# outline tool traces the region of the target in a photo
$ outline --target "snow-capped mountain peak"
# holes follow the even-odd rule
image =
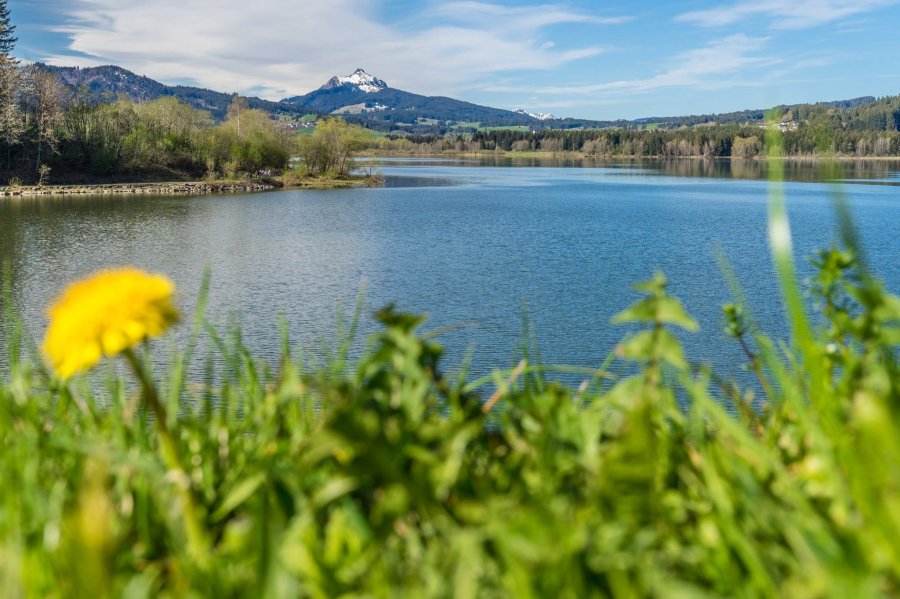
[[[512,112],[519,114],[526,115],[538,120],[544,121],[548,120],[552,120],[556,118],[553,114],[547,113],[534,113],[528,112],[523,109],[516,109]]]
[[[380,91],[388,87],[387,83],[369,74],[360,67],[353,74],[344,77],[336,76],[331,79],[321,89],[326,90],[345,86],[350,87],[354,87],[363,92],[368,93],[372,93]]]

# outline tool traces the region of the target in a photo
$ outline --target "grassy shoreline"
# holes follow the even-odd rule
[[[278,179],[284,189],[309,189],[313,190],[344,189],[355,187],[372,187],[382,185],[383,179],[377,175],[352,175],[345,177],[311,176],[307,176],[297,177],[286,174]]]

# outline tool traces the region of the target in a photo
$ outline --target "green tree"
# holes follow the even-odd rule
[[[18,39],[14,34],[16,26],[12,24],[9,9],[7,5],[7,0],[0,0],[0,55],[7,56],[11,54]]]
[[[203,163],[202,156],[203,139],[211,122],[210,114],[196,109],[174,97],[164,97],[145,104],[137,104],[133,106],[136,116],[135,128],[126,140],[133,158],[142,166],[159,167],[170,167],[188,171],[195,170]]]
[[[308,172],[314,175],[328,174],[341,177],[347,176],[353,168],[355,154],[365,148],[369,141],[369,137],[364,129],[349,125],[343,118],[333,118],[320,121],[313,135],[300,139],[299,146],[300,155]]]
[[[257,109],[248,109],[243,98],[235,96],[228,112],[228,119],[214,131],[211,156],[228,175],[238,171],[251,173],[264,169],[283,169],[290,159],[290,143],[282,127],[272,119],[268,113]]]

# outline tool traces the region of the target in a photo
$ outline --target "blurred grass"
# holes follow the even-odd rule
[[[348,323],[327,363],[310,364],[292,353],[285,333],[280,363],[267,365],[245,350],[236,331],[222,336],[205,322],[201,303],[189,343],[145,388],[111,370],[100,385],[83,377],[64,384],[45,369],[33,348],[23,347],[20,325],[9,327],[6,343],[10,373],[0,390],[0,597],[454,597],[673,597],[898,597],[900,588],[900,303],[868,272],[845,203],[838,201],[842,243],[817,255],[811,312],[795,274],[784,196],[774,181],[769,235],[791,325],[791,340],[781,345],[759,334],[734,282],[735,303],[725,308],[726,331],[742,346],[759,385],[743,389],[685,356],[671,329],[697,326],[668,293],[661,273],[635,287],[640,297],[615,320],[638,328],[597,371],[543,365],[533,351],[514,369],[477,381],[442,375],[439,344],[418,332],[422,319],[386,308],[376,316],[383,326],[359,360],[347,358],[356,323]],[[206,335],[219,355],[202,381],[187,379],[200,335]],[[585,378],[576,389],[546,380],[548,370]],[[612,362],[631,362],[636,374],[620,380],[607,373]],[[146,394],[159,394],[165,427],[151,415]],[[3,302],[10,322],[16,322],[7,288]],[[135,360],[149,368],[149,349]]]

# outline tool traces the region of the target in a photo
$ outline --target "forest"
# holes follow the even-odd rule
[[[207,177],[232,177],[265,169],[280,169],[288,164],[294,142],[294,134],[271,119],[269,113],[247,107],[243,98],[235,97],[224,121],[216,124],[208,112],[195,109],[171,96],[144,103],[121,99],[108,103],[99,103],[70,92],[53,73],[29,67],[23,68],[6,54],[0,58],[0,135],[2,179],[15,183],[46,183],[52,178],[58,181],[75,182],[119,179],[177,179]]]
[[[511,152],[573,152],[593,156],[617,156],[659,158],[705,157],[710,158],[754,158],[764,155],[764,139],[769,128],[778,128],[783,134],[785,157],[841,156],[846,157],[899,157],[900,151],[900,95],[880,99],[866,98],[837,102],[781,106],[764,113],[760,111],[662,119],[655,123],[643,122],[638,129],[635,121],[618,121],[607,127],[580,127],[526,131],[486,127],[468,134],[446,135],[390,135],[380,141],[379,150],[421,153],[496,151]]]
[[[518,152],[574,152],[592,156],[618,156],[660,158],[704,157],[709,158],[753,158],[764,156],[765,125],[718,125],[679,128],[675,130],[592,129],[531,131],[500,129],[478,131],[468,136],[389,136],[381,142],[380,149],[421,153],[493,151]],[[900,157],[900,134],[897,129],[900,118],[900,99],[896,99],[897,110],[890,112],[872,110],[834,111],[811,115],[805,121],[779,121],[771,126],[783,128],[784,150],[786,157],[811,157],[832,156],[855,157]]]
[[[295,144],[294,133],[274,121],[268,112],[248,107],[246,99],[234,95],[223,121],[216,123],[208,112],[195,109],[174,97],[163,97],[150,102],[138,103],[122,98],[109,102],[100,102],[84,88],[74,92],[54,73],[34,64],[24,65],[12,55],[17,39],[6,2],[0,4],[0,179],[12,186],[28,183],[45,184],[51,180],[71,182],[127,179],[230,177],[287,166]]]

